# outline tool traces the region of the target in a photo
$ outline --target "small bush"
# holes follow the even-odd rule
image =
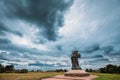
[[[26,69],[22,69],[17,72],[19,73],[28,73],[28,70]]]

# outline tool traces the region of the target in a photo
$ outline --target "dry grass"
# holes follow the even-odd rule
[[[31,72],[27,73],[3,73],[1,74],[0,72],[0,80],[41,80],[42,78],[46,78],[51,77],[57,75],[63,74],[65,72]],[[97,73],[92,73],[90,74],[96,75],[100,76],[94,80],[120,80],[120,74],[111,74]]]
[[[0,74],[0,80],[40,80],[41,78],[45,78],[54,76],[59,74],[63,74],[63,72],[30,72],[28,73],[4,73]]]

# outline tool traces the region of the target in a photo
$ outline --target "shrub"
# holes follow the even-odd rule
[[[3,73],[4,71],[4,66],[0,64],[0,73]]]

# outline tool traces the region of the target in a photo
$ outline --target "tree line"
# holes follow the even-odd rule
[[[0,64],[0,73],[27,73],[28,71],[28,69],[26,69],[16,70],[14,67],[14,65],[10,65],[4,66]],[[58,69],[54,70],[49,70],[45,71],[45,72],[67,72],[67,69]],[[40,70],[35,70],[37,71],[33,70],[29,71],[32,72],[44,72],[44,71]]]
[[[4,66],[0,64],[0,73],[15,73],[13,72],[18,73],[27,73],[29,71],[27,69],[15,70],[13,65],[10,65]]]
[[[107,73],[116,73],[120,74],[120,64],[119,66],[110,64],[109,64],[104,67],[100,68],[96,70],[92,69],[86,69],[87,72],[94,72]],[[15,73],[26,73],[29,71],[26,69],[16,70],[14,67],[14,65],[10,65],[4,66],[0,64],[0,73],[12,73],[10,72]],[[67,70],[65,69],[57,69],[55,70],[49,70],[45,72],[67,72]],[[44,72],[41,70],[35,70],[37,71],[32,70],[31,72]]]
[[[54,70],[48,70],[45,72],[67,72],[69,70],[65,69],[58,69]]]
[[[100,68],[97,70],[90,69],[86,69],[86,72],[94,72],[107,73],[116,73],[120,74],[120,64],[119,66],[110,64],[109,64],[104,67]]]

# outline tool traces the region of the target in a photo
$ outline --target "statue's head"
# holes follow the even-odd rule
[[[73,53],[76,54],[79,52],[76,50],[74,50]]]
[[[72,54],[77,56],[79,58],[82,56],[77,52],[79,51],[75,50],[72,52]]]

